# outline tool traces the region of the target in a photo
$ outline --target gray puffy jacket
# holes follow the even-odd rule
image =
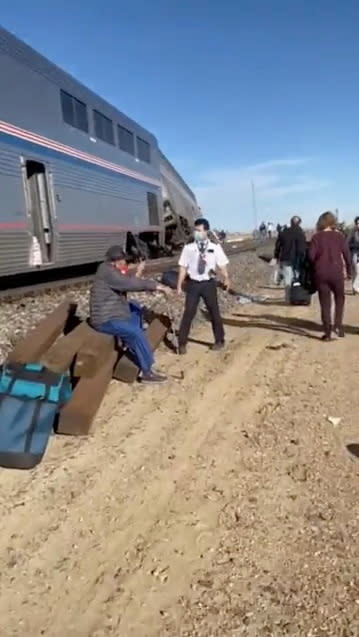
[[[94,278],[90,294],[90,323],[96,330],[104,323],[113,319],[128,320],[131,315],[129,304],[126,297],[127,292],[154,291],[157,287],[156,281],[144,279],[129,275],[125,275],[115,269],[111,263],[103,262],[99,267]]]

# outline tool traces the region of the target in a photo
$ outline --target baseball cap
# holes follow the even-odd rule
[[[106,260],[107,261],[111,261],[126,260],[126,254],[121,246],[117,245],[112,245],[107,251],[105,256]]]

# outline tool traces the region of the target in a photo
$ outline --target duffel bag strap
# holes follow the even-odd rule
[[[27,369],[25,365],[16,363],[12,363],[9,365],[5,365],[3,369],[7,371],[15,380],[22,380],[26,381],[42,383],[46,386],[50,386],[57,385],[61,376],[62,375],[57,373],[49,370],[44,366],[40,369]]]

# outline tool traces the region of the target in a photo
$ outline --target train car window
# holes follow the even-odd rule
[[[62,114],[64,122],[87,133],[89,132],[87,109],[87,105],[73,96],[62,90],[60,91]]]
[[[95,134],[97,138],[110,144],[115,145],[113,124],[112,120],[108,118],[98,111],[94,110],[94,118]]]
[[[120,149],[132,155],[136,154],[135,153],[134,142],[134,134],[130,131],[124,127],[118,124],[118,144]]]
[[[148,163],[150,163],[151,159],[151,157],[150,144],[141,138],[137,136],[137,153],[138,159],[139,159]]]
[[[147,200],[149,216],[149,221],[150,225],[154,226],[158,226],[159,224],[159,214],[157,196],[152,192],[147,192]]]

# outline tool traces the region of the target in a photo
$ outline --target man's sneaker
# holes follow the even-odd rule
[[[342,327],[338,328],[334,328],[336,329],[334,330],[337,337],[342,338],[346,337],[345,336],[344,328]]]
[[[213,351],[218,351],[224,348],[225,344],[224,342],[217,342],[212,345],[210,349]]]
[[[185,355],[187,353],[187,349],[186,346],[182,345],[181,345],[179,346],[178,347],[178,354],[181,355]]]
[[[157,372],[152,371],[147,373],[142,374],[141,379],[140,378],[141,383],[150,384],[162,384],[167,382],[167,377],[163,375],[157,373]]]

